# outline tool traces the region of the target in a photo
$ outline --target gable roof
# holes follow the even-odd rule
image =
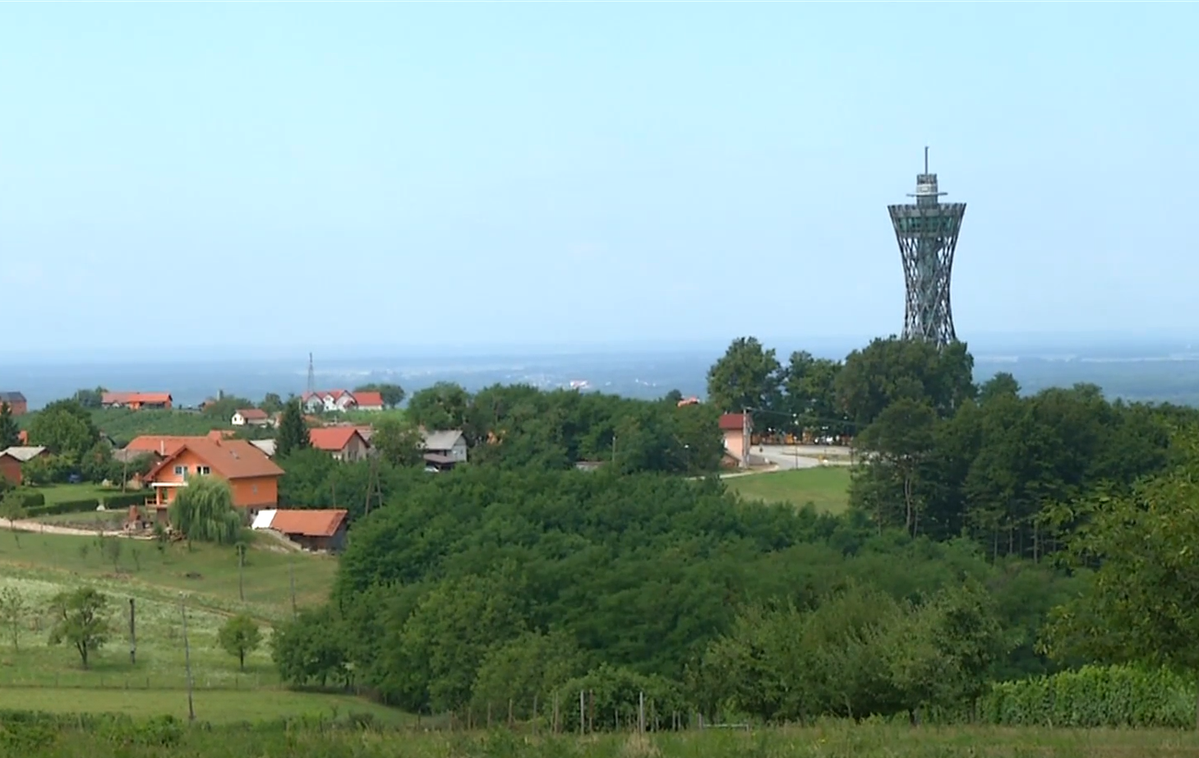
[[[421,432],[424,443],[424,450],[448,450],[453,448],[458,441],[463,435],[462,430],[440,430],[430,432],[423,430]]]
[[[40,455],[46,451],[45,446],[12,446],[3,450],[1,454],[8,455],[24,463]]]
[[[0,392],[0,402],[3,402],[11,404],[18,403],[26,403],[26,398],[20,391],[6,391],[4,392]]]
[[[276,509],[267,525],[261,526],[259,520],[255,519],[254,528],[268,528],[285,534],[312,537],[333,537],[347,519],[348,511],[343,509],[303,510],[297,509]]]
[[[384,403],[381,393],[374,391],[353,392],[353,397],[357,405],[361,406],[376,407],[382,407]]]
[[[345,448],[354,436],[358,436],[365,444],[365,440],[355,427],[349,426],[338,426],[334,427],[317,427],[309,430],[309,438],[314,448],[327,451],[339,451]]]
[[[142,435],[135,438],[126,445],[125,450],[141,453],[151,453],[164,456],[173,454],[179,447],[189,440],[205,439],[201,437],[169,435]]]
[[[240,409],[236,411],[236,414],[240,414],[245,420],[267,420],[269,417],[265,411],[257,408],[249,408],[245,409]]]
[[[273,457],[276,452],[276,440],[272,439],[266,439],[264,440],[250,440],[250,444],[257,448],[269,457]]]
[[[147,475],[146,479],[152,479],[175,459],[185,451],[189,451],[211,468],[214,473],[228,480],[243,478],[270,477],[278,477],[283,475],[284,471],[260,450],[245,440],[227,439],[189,438],[152,469]]]

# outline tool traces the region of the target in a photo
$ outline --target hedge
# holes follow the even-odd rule
[[[127,508],[131,505],[143,505],[147,497],[146,493],[142,492],[125,493],[118,493],[100,498],[92,498],[64,501],[44,505],[44,495],[40,493],[30,493],[41,499],[41,504],[34,506],[26,505],[26,510],[29,516],[43,516],[94,511],[103,503],[106,510],[122,510]]]
[[[1078,670],[1013,682],[996,683],[983,699],[981,713],[990,724],[1014,726],[1108,727],[1159,727],[1194,728],[1196,720],[1196,690],[1191,682],[1164,669],[1149,671],[1127,666],[1086,666]]]

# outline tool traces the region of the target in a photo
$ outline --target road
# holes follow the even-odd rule
[[[820,458],[824,456],[826,465],[850,465],[850,449],[846,447],[810,445],[791,446],[787,445],[767,445],[752,447],[751,455],[762,458],[780,470],[789,470],[813,468],[822,465]]]

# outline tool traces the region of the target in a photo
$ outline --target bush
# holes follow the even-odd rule
[[[22,495],[24,509],[28,512],[32,509],[40,508],[45,505],[45,497],[43,493],[39,492],[24,492]]]
[[[85,512],[96,510],[101,502],[95,498],[65,501],[28,508],[27,512],[30,517]]]
[[[1161,727],[1190,728],[1194,726],[1196,715],[1196,690],[1188,681],[1166,670],[1149,671],[1125,666],[1086,666],[1081,669],[1020,681],[997,683],[983,699],[981,711],[984,719],[991,724],[1011,726],[1093,727]]]
[[[125,492],[102,497],[102,502],[107,510],[121,510],[126,509],[130,506],[143,506],[148,496],[147,492]]]

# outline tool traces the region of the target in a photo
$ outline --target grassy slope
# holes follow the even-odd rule
[[[729,490],[737,493],[746,499],[788,503],[801,507],[811,502],[819,512],[838,513],[844,512],[848,505],[849,468],[842,466],[828,466],[812,468],[756,474],[727,478],[725,483]]]
[[[119,443],[124,444],[136,437],[145,434],[170,435],[203,435],[214,429],[232,428],[229,419],[218,418],[197,413],[174,410],[152,410],[134,411],[126,409],[97,409],[92,411],[92,418],[97,427]]]
[[[197,545],[190,553],[183,543],[158,551],[153,542],[121,540],[122,550],[117,564],[103,556],[96,538],[27,533],[20,535],[19,547],[13,533],[0,530],[0,588],[15,586],[34,610],[21,630],[19,649],[13,650],[9,629],[0,629],[0,708],[20,708],[34,701],[60,702],[64,710],[94,709],[85,703],[106,701],[106,696],[75,696],[68,688],[144,690],[119,702],[155,704],[154,690],[181,689],[185,683],[180,592],[187,593],[189,640],[194,683],[197,688],[277,688],[279,679],[269,657],[269,641],[247,659],[247,671],[239,672],[236,660],[217,646],[217,630],[228,616],[243,609],[264,622],[264,636],[269,637],[268,624],[291,616],[290,584],[293,567],[298,606],[317,604],[328,596],[337,562],[329,557],[250,550],[245,570],[245,604],[238,600],[238,565],[233,549]],[[46,644],[51,621],[44,608],[55,593],[85,585],[93,586],[109,595],[111,631],[108,644],[94,655],[90,671],[84,671],[73,648]],[[243,716],[275,716],[290,705],[315,707],[322,696],[275,692],[259,694],[260,709],[245,710]],[[134,598],[137,611],[137,664],[131,665],[128,654],[128,599]],[[165,696],[159,714],[177,710],[176,697]],[[244,693],[227,695],[230,711],[241,711],[237,698],[247,699]]]

